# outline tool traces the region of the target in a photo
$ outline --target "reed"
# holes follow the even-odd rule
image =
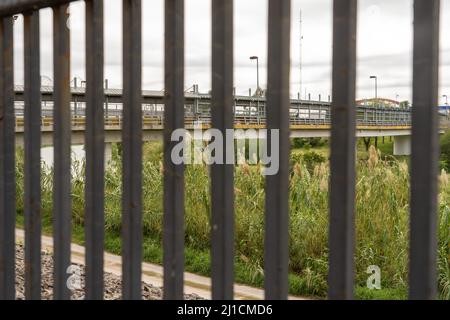
[[[365,287],[368,275],[365,271],[369,265],[378,265],[381,269],[382,287],[401,292],[404,298],[407,286],[407,272],[409,228],[409,175],[407,162],[388,157],[381,157],[378,151],[371,147],[368,158],[357,162],[356,197],[356,247],[355,258],[357,287]],[[297,155],[292,162],[290,184],[290,266],[291,292],[296,294],[325,296],[327,288],[328,254],[328,194],[329,166],[327,162],[320,162],[312,166],[310,160],[307,164]],[[240,281],[261,285],[263,276],[264,202],[264,178],[259,171],[259,166],[244,165],[235,167],[236,264],[248,266],[244,275],[236,275]],[[188,249],[197,252],[204,252],[207,258],[210,244],[210,196],[208,168],[203,165],[191,165],[186,168],[185,188],[185,242]],[[160,247],[162,239],[163,194],[162,173],[162,144],[144,144],[143,187],[143,229],[145,242]],[[450,299],[449,241],[450,237],[450,186],[448,174],[443,170],[440,175],[439,208],[439,262],[439,293],[441,298]],[[121,174],[120,149],[114,146],[112,162],[107,166],[105,198],[105,224],[106,236],[118,238],[121,226]],[[77,225],[83,225],[84,163],[74,162],[72,171],[73,191],[73,222]],[[52,168],[43,168],[42,186],[43,221],[51,221]],[[17,169],[17,194],[23,196],[23,156],[19,150]],[[196,262],[203,273],[209,273],[209,259],[203,258]],[[23,202],[19,195],[17,199],[18,212],[23,212]]]

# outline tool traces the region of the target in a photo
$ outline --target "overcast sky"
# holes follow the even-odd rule
[[[411,100],[412,52],[412,0],[359,0],[357,92],[357,98],[369,98],[374,96],[374,81],[368,78],[371,74],[378,76],[379,96],[394,99]],[[320,93],[325,100],[331,92],[332,9],[332,0],[292,0],[291,63],[291,96],[297,96],[302,76],[302,99],[308,92],[314,100]],[[265,88],[267,80],[266,70],[267,52],[267,0],[234,0],[235,18],[234,22],[235,86],[238,94],[248,94],[248,88],[256,89],[256,63],[249,60],[249,56],[256,55],[260,57],[260,85]],[[210,91],[211,13],[211,0],[185,0],[185,49],[186,59],[185,88],[198,84],[201,92]],[[143,6],[143,89],[163,90],[163,42],[164,30],[163,26],[164,0],[142,0]],[[110,87],[121,88],[122,60],[122,0],[105,0],[105,76],[109,81]],[[85,79],[84,64],[85,60],[84,33],[84,1],[71,3],[72,76]],[[50,85],[52,76],[52,21],[50,9],[41,10],[41,73],[50,78],[42,83]],[[450,38],[448,32],[441,32],[441,52],[440,95],[450,94]],[[15,24],[15,57],[16,83],[23,83],[23,22],[21,16]],[[450,0],[441,0],[441,30],[450,30]],[[302,71],[300,75],[300,10],[302,10]]]

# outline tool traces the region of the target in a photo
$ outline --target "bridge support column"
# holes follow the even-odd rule
[[[105,151],[104,156],[105,166],[108,166],[109,163],[112,159],[112,143],[105,143]]]
[[[393,154],[398,156],[403,155],[410,155],[411,153],[411,136],[396,136],[395,135],[394,140]]]

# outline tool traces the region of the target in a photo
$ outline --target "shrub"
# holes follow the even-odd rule
[[[295,165],[297,163],[301,163],[302,161],[302,154],[298,152],[292,152],[290,156],[291,165]]]
[[[318,137],[316,138],[293,138],[292,141],[292,147],[295,148],[303,148],[307,149],[320,147],[324,146],[327,142],[328,141]]]
[[[326,160],[325,156],[322,155],[314,151],[308,151],[303,154],[303,161],[310,172],[314,169],[315,166],[325,162]]]

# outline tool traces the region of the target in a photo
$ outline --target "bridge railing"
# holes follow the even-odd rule
[[[410,126],[411,122],[411,113],[406,110],[398,109],[374,108],[356,107],[356,125],[365,126],[383,127],[390,126]],[[313,107],[309,106],[298,107],[298,106],[289,110],[289,117],[290,125],[331,125],[331,110],[330,106]],[[238,112],[235,111],[234,119],[235,125],[253,125],[266,126],[266,113],[264,109],[257,112],[254,110],[242,110]],[[162,128],[164,124],[164,117],[163,113],[155,111],[148,111],[142,110],[142,120],[144,126],[158,126]],[[199,113],[185,111],[184,120],[185,125],[191,125],[201,122],[211,125],[211,111]],[[104,109],[104,126],[109,127],[116,126],[121,127],[123,117],[121,109],[110,110]],[[84,127],[86,123],[86,111],[84,108],[80,109],[71,109],[71,123],[72,127]],[[48,108],[41,118],[41,126],[47,129],[53,126],[53,110]],[[15,121],[17,130],[22,130],[25,124],[23,110],[16,110]]]
[[[366,105],[356,104],[357,112],[357,123],[363,125],[376,125],[380,126],[395,125],[404,125],[411,122],[411,108],[404,108],[381,105]],[[293,123],[322,123],[331,124],[330,102],[312,101],[291,99],[290,106],[290,116]],[[256,102],[254,97],[234,96],[234,111],[235,117],[246,118],[252,123],[264,124],[266,115],[266,98],[262,97]],[[198,93],[185,96],[185,122],[188,123],[193,116],[198,119],[211,117],[211,96]],[[164,112],[164,96],[159,92],[142,90],[143,99],[142,110],[144,116],[160,117]],[[123,101],[122,90],[116,89],[104,89],[105,96],[104,111],[105,117],[115,116],[122,117]],[[70,88],[72,96],[71,101],[71,107],[72,117],[84,117],[86,110],[86,95],[85,88],[75,88]],[[51,117],[53,113],[53,100],[53,87],[41,87],[42,107],[42,116]],[[15,109],[17,117],[23,117],[24,109],[23,98],[24,100],[23,86],[15,86]],[[151,99],[154,103],[144,102]]]
[[[25,295],[27,299],[39,299],[41,295],[41,219],[40,157],[41,119],[39,15],[40,8],[52,6],[53,16],[54,109],[53,114],[54,138],[53,219],[54,257],[54,299],[68,299],[67,270],[70,264],[71,220],[70,140],[71,136],[70,87],[70,32],[68,28],[68,0],[5,0],[0,3],[0,299],[15,299],[15,145],[13,14],[24,14],[24,92],[25,192],[24,196],[25,236]],[[430,299],[436,297],[436,242],[438,151],[438,112],[432,107],[437,105],[439,37],[439,0],[414,0],[413,88],[410,227],[409,297],[413,299]],[[333,90],[330,114],[331,128],[329,258],[328,298],[333,299],[351,299],[354,291],[355,131],[358,116],[355,106],[357,0],[333,0]],[[264,286],[267,299],[286,299],[288,294],[289,143],[290,100],[289,89],[291,0],[268,0],[268,84],[266,102],[266,124],[268,129],[279,129],[279,172],[265,179],[265,195]],[[123,64],[122,169],[122,298],[127,299],[141,299],[142,221],[142,190],[141,25],[141,0],[123,0]],[[173,130],[184,127],[184,0],[165,0],[164,193],[164,224],[163,228],[164,268],[164,299],[179,299],[183,298],[184,244],[184,166],[171,161],[170,153],[175,143],[170,138]],[[85,134],[86,154],[85,229],[86,265],[85,290],[87,299],[103,299],[104,203],[104,107],[103,0],[86,0],[86,87]],[[233,164],[213,164],[211,168],[211,246],[212,297],[216,299],[233,299],[234,237],[234,191]],[[211,124],[222,132],[233,127],[233,1],[212,1],[212,67]],[[371,118],[366,121],[378,121],[376,114]]]
[[[393,118],[385,117],[377,119],[357,119],[357,126],[368,126],[376,128],[395,127],[402,127],[409,128],[411,124],[409,118]],[[329,127],[331,123],[330,117],[302,118],[291,114],[289,122],[291,126],[302,125],[308,125],[313,129],[318,126],[324,126]],[[257,126],[263,129],[266,125],[266,118],[253,115],[238,115],[234,119],[235,126],[246,127]],[[146,115],[142,117],[142,125],[147,128],[163,129],[164,123],[164,117],[160,115]],[[211,125],[211,115],[202,115],[204,116],[185,117],[184,122],[185,126],[191,127],[198,123],[202,123],[205,125]],[[105,116],[104,121],[105,128],[121,128],[123,123],[123,116]],[[86,116],[73,116],[71,119],[71,127],[74,129],[84,129],[86,126]],[[52,130],[54,123],[53,117],[45,116],[41,118],[41,129],[44,131]],[[25,126],[25,118],[22,116],[15,116],[15,129],[19,132],[23,131]]]

